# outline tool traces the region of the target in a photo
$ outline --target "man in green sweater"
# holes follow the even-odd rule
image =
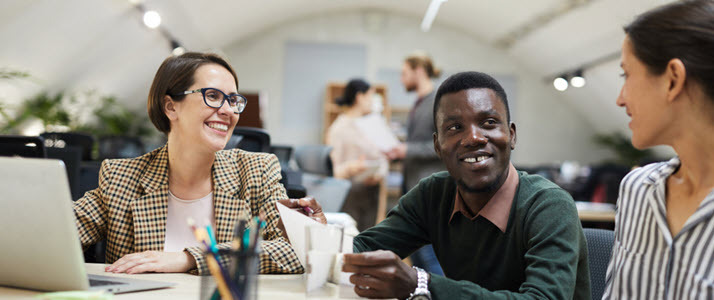
[[[490,76],[479,72],[463,72],[449,77],[437,90],[434,107],[434,120],[437,131],[434,135],[434,148],[448,170],[424,179],[404,196],[383,222],[359,234],[354,241],[355,254],[345,254],[343,271],[355,273],[350,278],[358,295],[372,298],[449,299],[590,299],[590,285],[586,243],[574,202],[569,194],[544,178],[517,171],[510,162],[510,154],[516,143],[516,126],[511,121],[505,92],[498,82]],[[407,265],[400,260],[425,244],[432,244],[446,276],[433,275]]]

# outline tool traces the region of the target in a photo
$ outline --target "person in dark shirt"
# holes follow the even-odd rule
[[[586,243],[574,202],[568,193],[544,178],[517,171],[510,162],[510,155],[516,144],[516,125],[511,121],[505,92],[498,82],[486,73],[464,72],[449,77],[438,89],[433,110],[436,130],[433,139],[434,148],[448,171],[435,174],[420,181],[418,185],[400,199],[399,203],[380,224],[361,233],[354,240],[355,254],[344,254],[343,271],[354,273],[350,278],[358,295],[371,298],[456,299],[591,299]],[[400,260],[425,244],[432,244],[445,276],[441,276],[408,266]]]

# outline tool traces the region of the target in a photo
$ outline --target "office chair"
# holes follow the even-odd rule
[[[82,161],[92,161],[92,151],[95,139],[89,134],[74,132],[46,132],[39,135],[45,139],[45,147],[63,148],[66,146],[76,146],[80,148],[82,152]]]
[[[293,148],[291,146],[283,145],[270,145],[270,153],[275,154],[279,161],[281,166],[281,170],[287,170],[291,169],[289,164],[292,157]]]
[[[46,154],[43,137],[35,136],[22,136],[0,135],[0,156],[16,156],[32,158],[45,158]]]
[[[276,155],[280,163],[281,169],[281,178],[280,182],[285,187],[288,198],[301,198],[307,196],[307,190],[302,184],[302,172],[291,167],[290,164],[292,157],[293,148],[291,146],[283,145],[270,145],[270,152]]]
[[[303,173],[302,182],[308,194],[320,202],[324,212],[339,212],[341,209],[351,186],[350,180],[336,178],[332,177],[332,163],[329,155],[332,147],[324,145],[308,145],[297,147],[295,151],[295,159],[300,169]]]
[[[603,164],[601,165],[593,166],[589,175],[585,181],[573,194],[573,198],[577,201],[589,201],[593,200],[593,195],[598,188],[604,189],[603,202],[615,204],[617,200],[621,180],[629,173],[630,168],[626,166],[613,164]]]
[[[104,136],[99,138],[98,148],[99,152],[99,160],[118,158],[132,158],[140,156],[145,153],[144,145],[140,139],[136,137],[126,136]]]
[[[247,151],[254,152],[270,152],[270,135],[264,129],[251,127],[237,127],[234,128],[233,133],[226,145],[225,150],[237,148]]]
[[[590,271],[591,291],[592,299],[601,299],[605,289],[607,268],[610,260],[614,241],[614,231],[601,229],[585,228],[583,230],[586,238],[588,250],[588,258]]]
[[[297,147],[295,151],[295,157],[298,167],[305,172],[325,176],[333,176],[333,168],[330,154],[332,147],[325,145],[306,145]]]
[[[47,158],[59,159],[63,161],[67,173],[71,194],[73,200],[79,199],[85,193],[80,188],[80,167],[82,156],[82,149],[76,146],[66,146],[63,148],[58,148],[50,147],[46,148]]]

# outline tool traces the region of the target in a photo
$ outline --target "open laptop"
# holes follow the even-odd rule
[[[86,290],[104,290],[117,293],[163,288],[175,285],[171,283],[94,275],[87,275],[84,265],[84,260],[78,236],[67,177],[63,163],[59,160],[0,157],[0,246],[0,285],[47,291]]]

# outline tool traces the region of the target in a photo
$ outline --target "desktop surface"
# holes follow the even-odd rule
[[[183,273],[161,273],[139,274],[133,275],[108,273],[104,272],[105,264],[86,263],[87,274],[92,274],[170,282],[177,283],[174,287],[156,290],[119,294],[114,295],[114,299],[199,299],[201,276],[192,275]],[[258,299],[263,300],[304,299],[354,299],[359,298],[351,289],[343,287],[341,292],[337,285],[329,283],[319,290],[306,297],[303,275],[259,275],[258,290]],[[35,296],[44,292],[33,291],[0,286],[0,299],[36,299]]]

